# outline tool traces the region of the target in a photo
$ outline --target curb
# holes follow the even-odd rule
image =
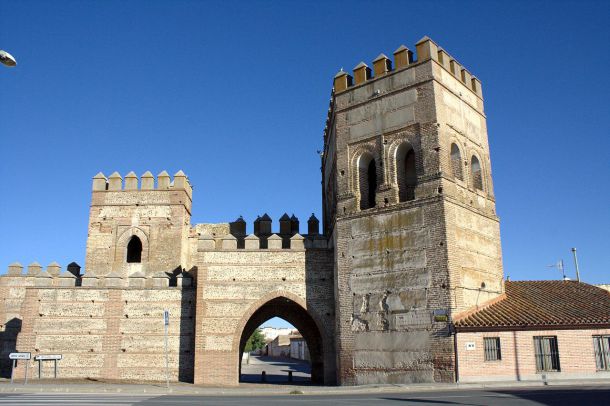
[[[397,385],[375,385],[344,387],[328,387],[292,386],[248,388],[216,388],[180,385],[167,390],[163,387],[140,384],[121,385],[117,384],[73,383],[69,384],[53,383],[30,383],[25,386],[21,383],[13,384],[0,382],[0,393],[73,393],[77,394],[96,393],[132,395],[145,395],[204,396],[273,396],[302,395],[309,396],[390,393],[420,392],[462,390],[519,389],[571,386],[610,386],[610,380],[604,379],[602,380],[592,380],[536,382],[531,381],[521,382],[501,382],[412,385],[403,384]]]

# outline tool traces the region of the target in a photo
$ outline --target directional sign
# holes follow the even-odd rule
[[[27,360],[31,359],[31,353],[27,352],[28,353],[22,352],[24,353],[10,353],[9,355],[9,359],[18,360]]]
[[[165,326],[169,326],[169,312],[168,310],[164,310],[164,322]]]
[[[62,359],[62,355],[60,354],[52,354],[47,355],[37,355],[35,356],[35,360],[60,360]]]

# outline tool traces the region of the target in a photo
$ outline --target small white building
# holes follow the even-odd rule
[[[287,336],[298,333],[298,330],[291,328],[281,328],[275,327],[265,326],[260,328],[261,332],[264,337],[266,342],[271,342],[277,337],[281,335],[285,335]]]

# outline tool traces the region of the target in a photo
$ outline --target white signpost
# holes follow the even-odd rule
[[[165,342],[165,348],[166,380],[168,390],[170,388],[169,383],[169,368],[168,347],[168,336],[169,316],[169,312],[166,308],[164,311],[164,320]]]
[[[21,353],[10,353],[8,358],[12,360],[11,379],[11,384],[13,384],[13,375],[17,360],[25,360],[27,361],[31,359],[31,353],[19,352]],[[27,383],[29,362],[26,362],[26,366],[25,377],[24,385],[28,384]]]
[[[43,354],[39,355],[36,355],[34,360],[38,361],[38,379],[41,379],[42,371],[42,361],[50,361],[50,360],[54,361],[54,378],[57,378],[57,361],[62,359],[62,355],[60,354]]]

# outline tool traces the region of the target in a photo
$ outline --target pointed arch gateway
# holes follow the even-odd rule
[[[237,329],[235,336],[234,346],[239,357],[235,360],[239,369],[239,377],[241,373],[241,361],[247,340],[258,327],[266,321],[274,317],[279,317],[291,323],[301,334],[306,342],[310,353],[311,373],[311,383],[321,385],[325,384],[324,373],[324,347],[323,339],[319,325],[305,308],[305,304],[302,299],[286,292],[282,293],[258,302],[245,314]]]

